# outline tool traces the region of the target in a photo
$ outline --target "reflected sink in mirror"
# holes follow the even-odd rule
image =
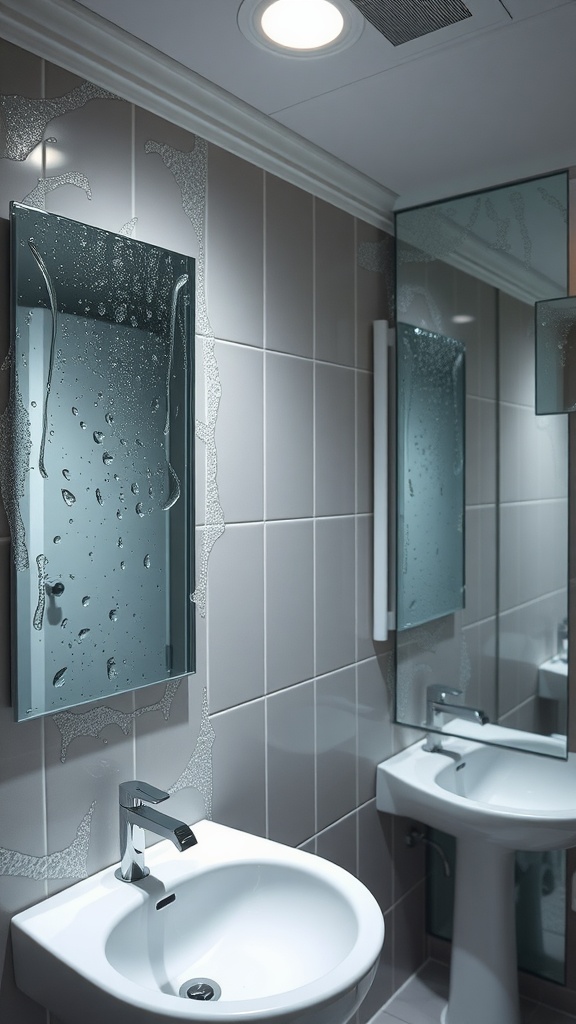
[[[520,1024],[515,927],[515,850],[548,850],[572,847],[576,844],[576,755],[570,753],[566,760],[492,746],[460,738],[442,737],[440,750],[428,751],[423,740],[378,765],[377,772],[377,807],[382,811],[412,818],[456,837],[457,849],[455,897],[449,1003],[442,1024]]]
[[[151,874],[139,882],[127,883],[117,880],[112,866],[16,916],[11,924],[17,985],[27,994],[56,1014],[63,1024],[166,1024],[171,1021],[297,1022],[301,1024],[343,1024],[354,1014],[372,983],[384,937],[383,917],[375,900],[362,883],[341,868],[318,857],[208,821],[193,825],[198,845],[180,854],[165,840],[146,853]]]

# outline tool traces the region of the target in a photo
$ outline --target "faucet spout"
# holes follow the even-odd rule
[[[436,714],[440,713],[457,715],[458,717],[484,725],[489,723],[489,719],[482,709],[456,704],[440,702],[433,702],[433,713]]]
[[[193,846],[197,841],[192,831],[186,823],[158,811],[143,802],[158,803],[169,798],[169,794],[145,783],[136,781],[120,784],[120,843],[121,865],[115,873],[120,880],[128,882],[138,881],[150,873],[144,862],[145,844],[145,830],[150,831],[164,838],[170,839],[179,851],[183,852]]]
[[[428,687],[427,691],[426,712],[426,729],[441,729],[440,719],[442,715],[451,714],[463,719],[474,722],[480,725],[489,724],[489,718],[482,709],[456,703],[449,702],[447,698],[461,697],[462,691],[434,684]],[[428,751],[437,752],[441,749],[441,739],[429,731],[423,748]]]

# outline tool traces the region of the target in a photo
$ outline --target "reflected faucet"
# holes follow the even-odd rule
[[[489,723],[489,718],[481,709],[455,703],[449,702],[448,697],[461,697],[463,691],[435,684],[428,687],[426,693],[426,728],[436,728],[439,724],[439,717],[445,714],[452,714],[464,719],[483,725]],[[441,750],[441,739],[433,733],[428,733],[423,749],[432,752],[437,752]]]
[[[192,831],[185,823],[146,806],[143,801],[156,804],[169,798],[169,794],[146,783],[136,780],[119,784],[120,855],[122,863],[115,873],[116,877],[125,882],[139,881],[150,873],[144,862],[145,846],[145,829],[170,840],[181,853],[195,845],[197,841]]]

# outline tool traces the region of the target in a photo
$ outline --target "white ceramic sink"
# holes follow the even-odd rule
[[[480,835],[489,841],[515,850],[540,850],[576,846],[576,759],[563,760],[520,751],[494,747],[458,738],[442,738],[443,753],[431,753],[423,750],[423,742],[410,747],[377,767],[377,804],[380,810],[412,816],[425,823],[457,836]]]
[[[373,896],[355,877],[323,859],[206,820],[193,825],[198,845],[181,854],[166,840],[146,852],[150,876],[134,884],[117,880],[112,867],[15,916],[12,929],[17,986],[69,1024],[168,1024],[175,1021],[218,1022],[293,1022],[297,1024],[342,1024],[352,1016],[370,987],[384,936],[383,917]],[[215,996],[207,999],[189,998],[186,992],[210,996],[210,985]]]
[[[517,978],[514,903],[514,876],[515,850],[541,850],[576,846],[576,757],[570,754],[567,760],[490,746],[466,739],[442,737],[442,752],[427,752],[423,740],[380,764],[377,770],[377,805],[380,810],[411,817],[457,837],[456,881],[451,964],[450,998],[442,1019],[445,1024],[520,1024]]]

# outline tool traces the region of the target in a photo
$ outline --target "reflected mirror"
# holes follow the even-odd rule
[[[404,324],[398,324],[396,335],[398,414],[398,422],[402,424],[397,440],[398,537],[402,563],[398,575],[396,623],[398,631],[438,618],[464,606],[464,429],[465,407],[465,349],[460,341]]]
[[[2,468],[2,489],[13,541],[13,672],[15,712],[19,721],[185,674],[194,669],[193,607],[189,598],[193,588],[193,442],[192,387],[194,261],[189,257],[14,203],[11,207],[13,333],[10,400],[2,424],[11,448]]]
[[[568,178],[565,172],[399,212],[396,217],[398,338],[410,329],[413,343],[428,348],[440,336],[460,343],[465,363],[466,421],[464,435],[465,510],[463,523],[446,495],[454,484],[452,469],[458,445],[453,436],[454,412],[437,412],[451,438],[443,469],[434,454],[434,437],[413,452],[412,476],[438,473],[437,493],[428,490],[422,515],[433,522],[443,519],[457,549],[459,526],[464,532],[465,607],[444,608],[445,584],[429,570],[436,542],[433,530],[404,534],[401,445],[407,429],[406,410],[427,401],[422,385],[398,376],[399,456],[397,563],[397,604],[398,608],[396,714],[401,723],[566,757],[567,674],[567,417],[535,415],[535,303],[567,294]],[[412,573],[410,588],[436,592],[425,617],[402,621],[407,570]],[[414,573],[419,564],[422,575],[420,585]]]

